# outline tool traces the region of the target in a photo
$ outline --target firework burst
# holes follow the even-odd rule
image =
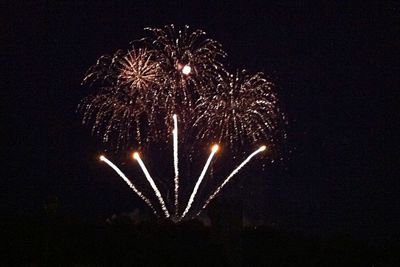
[[[195,111],[196,114],[194,124],[197,135],[197,139],[206,140],[217,140],[221,143],[226,143],[230,144],[232,148],[241,145],[249,143],[266,142],[273,144],[274,140],[279,128],[279,121],[283,118],[278,106],[278,100],[273,90],[273,84],[265,79],[263,73],[258,73],[254,75],[250,75],[243,71],[237,71],[236,74],[225,74],[220,80],[215,92],[209,93],[200,97],[197,103]]]
[[[82,83],[92,86],[96,85],[105,86],[126,87],[130,88],[132,92],[146,92],[159,81],[160,75],[159,64],[154,59],[154,54],[146,49],[141,48],[137,49],[134,47],[127,51],[119,50],[112,55],[104,55],[100,57],[94,65],[90,67],[86,74]]]
[[[153,60],[153,54],[145,49],[140,49],[136,50],[134,49],[129,51],[122,58],[115,61],[115,72],[117,75],[117,85],[123,87],[127,86],[133,91],[137,91],[142,94],[147,95],[156,85],[157,87],[160,77],[160,73],[159,64]]]
[[[102,137],[102,141],[110,144],[118,149],[126,147],[134,139],[139,145],[149,141],[152,137],[158,138],[154,123],[157,110],[153,103],[154,97],[157,91],[156,89],[159,84],[160,73],[159,64],[153,60],[154,54],[145,49],[134,49],[124,52],[120,49],[112,56],[102,56],[88,71],[84,79],[83,83],[93,87],[101,87],[97,92],[85,98],[80,104],[79,109],[83,114],[83,124],[92,123],[92,133]],[[143,122],[147,125],[147,134],[143,134],[144,130],[142,126]]]
[[[138,49],[134,47],[128,51],[118,50],[115,54],[102,56],[97,61],[87,72],[82,83],[99,90],[83,100],[79,108],[83,114],[83,124],[92,123],[92,132],[102,137],[102,141],[110,144],[118,150],[125,148],[134,140],[137,144],[142,145],[154,140],[167,140],[168,133],[173,128],[173,124],[169,118],[176,113],[181,117],[183,129],[190,128],[189,122],[193,116],[194,104],[203,93],[214,90],[217,78],[223,70],[223,66],[220,61],[226,55],[219,43],[213,40],[205,38],[205,32],[201,30],[190,31],[187,25],[181,30],[177,30],[174,25],[169,25],[162,28],[146,28],[152,35],[135,42],[137,45],[143,47]],[[145,129],[141,125],[146,125]]]
[[[158,99],[158,105],[164,108],[167,117],[171,117],[173,113],[178,113],[183,120],[185,121],[193,107],[200,94],[211,89],[210,84],[214,84],[215,80],[223,69],[223,66],[220,61],[227,54],[222,50],[222,46],[216,41],[205,38],[205,32],[201,30],[191,31],[187,25],[183,29],[177,30],[174,25],[168,25],[162,28],[146,28],[152,35],[145,39],[156,55],[156,57],[164,76],[163,83],[160,89],[160,93]]]

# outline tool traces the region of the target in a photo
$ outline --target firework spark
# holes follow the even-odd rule
[[[121,177],[136,194],[150,207],[155,215],[158,216],[158,214],[157,212],[148,198],[139,190],[138,190],[126,176],[118,167],[105,157],[106,156],[101,155],[99,158],[99,159],[107,164]]]
[[[180,219],[183,219],[186,215],[190,209],[191,207],[198,190],[199,187],[203,179],[210,164],[212,159],[217,151],[218,151],[219,147],[218,145],[214,145],[212,148],[212,152],[210,154],[202,171],[197,181],[190,197],[187,205]]]
[[[279,121],[281,114],[277,105],[277,98],[273,90],[273,85],[264,78],[262,73],[258,73],[254,75],[249,75],[244,71],[238,72],[234,75],[224,75],[220,81],[215,93],[206,94],[201,96],[196,106],[196,112],[194,124],[197,134],[197,140],[217,140],[221,143],[228,143],[233,148],[241,145],[260,141],[274,143],[274,138],[278,130]]]
[[[210,195],[201,209],[197,214],[197,217],[201,212],[201,211],[205,209],[208,205],[210,202],[210,201],[214,199],[225,185],[231,180],[233,176],[237,174],[241,168],[242,168],[256,155],[261,152],[266,150],[266,146],[264,145],[262,146],[247,157],[238,167],[234,169],[231,173],[215,191]]]
[[[170,216],[169,212],[166,206],[163,198],[160,192],[151,176],[143,162],[137,152],[136,151],[133,155],[133,158],[137,160],[147,180],[151,186],[155,193],[160,203],[162,209],[164,213],[166,218],[169,218]]]

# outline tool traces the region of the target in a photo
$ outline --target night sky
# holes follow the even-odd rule
[[[114,173],[98,162],[97,157],[104,148],[95,137],[91,136],[89,128],[82,126],[79,115],[75,113],[78,102],[91,92],[80,85],[86,71],[101,55],[129,48],[129,42],[144,35],[143,28],[147,26],[157,27],[172,23],[182,26],[186,24],[206,31],[209,37],[219,41],[228,53],[228,65],[230,69],[245,68],[252,72],[263,71],[278,84],[277,91],[289,121],[287,144],[283,147],[285,158],[282,162],[266,165],[264,172],[252,171],[262,166],[262,161],[256,161],[244,172],[243,179],[231,186],[243,185],[244,211],[248,216],[283,229],[295,230],[305,233],[348,233],[358,238],[376,241],[399,239],[399,178],[398,174],[399,150],[397,131],[399,117],[394,108],[397,104],[395,97],[398,93],[398,56],[394,51],[399,45],[399,6],[393,1],[378,5],[326,4],[310,7],[288,4],[262,4],[247,0],[237,4],[212,4],[183,2],[175,5],[141,4],[136,1],[126,5],[66,3],[32,1],[22,5],[10,5],[9,20],[4,24],[8,41],[2,43],[6,56],[3,63],[6,101],[2,106],[3,128],[3,155],[0,201],[2,218],[41,218],[44,204],[50,196],[58,196],[60,215],[85,218],[104,217],[144,207],[140,201]]]

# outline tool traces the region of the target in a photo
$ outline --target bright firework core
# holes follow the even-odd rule
[[[191,67],[189,65],[185,65],[182,69],[182,73],[185,75],[189,75],[191,72]]]

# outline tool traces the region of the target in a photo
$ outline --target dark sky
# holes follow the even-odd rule
[[[398,87],[398,57],[394,51],[399,45],[399,7],[394,1],[373,5],[337,4],[333,3],[310,7],[288,4],[262,4],[250,1],[234,4],[192,4],[188,1],[173,5],[161,5],[148,1],[144,4],[134,1],[130,4],[83,4],[79,1],[66,3],[30,1],[24,4],[9,4],[8,20],[2,26],[10,40],[4,43],[6,56],[3,62],[6,100],[2,108],[5,142],[3,168],[7,172],[2,176],[0,199],[3,217],[17,216],[40,217],[43,212],[43,204],[49,196],[56,195],[59,199],[59,212],[66,216],[105,216],[134,209],[140,202],[114,174],[99,164],[96,158],[102,147],[82,124],[75,110],[80,100],[89,93],[80,83],[86,70],[100,55],[129,47],[129,42],[144,35],[143,28],[147,26],[161,26],[171,23],[204,29],[208,36],[221,42],[227,52],[230,68],[245,68],[252,72],[260,70],[273,77],[279,86],[278,93],[289,120],[287,151],[291,151],[282,164],[267,166],[262,174],[249,171],[243,184],[247,213],[280,227],[308,232],[340,232],[373,239],[399,239],[399,182],[397,169],[399,161],[397,127],[399,117],[395,110]],[[249,169],[256,169],[263,164],[258,161]]]

